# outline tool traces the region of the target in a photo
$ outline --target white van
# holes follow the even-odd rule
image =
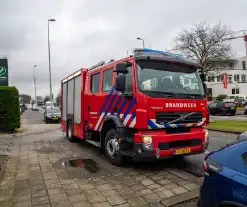
[[[227,98],[222,101],[225,102],[229,102],[227,103],[231,102],[236,103],[240,103],[244,104],[246,96],[242,94],[237,94],[233,95],[229,95],[226,97]]]

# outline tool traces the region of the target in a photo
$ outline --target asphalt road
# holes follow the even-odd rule
[[[33,111],[30,109],[28,110],[26,110],[23,115],[23,119],[25,119],[25,124],[31,125],[34,124],[43,124],[44,122],[44,116],[42,112],[40,111]]]
[[[204,174],[203,173],[203,161],[206,155],[210,152],[216,150],[230,142],[234,141],[237,137],[237,135],[233,134],[217,132],[213,132],[211,131],[209,132],[210,140],[207,152],[201,154],[188,156],[183,159],[179,161],[176,161],[175,165],[174,162],[165,161],[163,162],[167,162],[168,166],[171,164],[175,167],[186,170],[199,176]],[[40,124],[44,123],[43,118],[43,111],[36,111],[28,110],[23,114],[26,123],[31,124]],[[247,121],[247,117],[244,116],[246,119]]]
[[[210,120],[247,120],[247,115],[243,115],[245,114],[241,115],[229,116],[213,115],[214,116],[210,115]]]

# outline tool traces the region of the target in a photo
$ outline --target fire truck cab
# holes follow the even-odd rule
[[[209,123],[209,115],[207,107],[207,101],[203,84],[199,74],[198,73],[199,65],[183,58],[181,55],[143,48],[145,49],[135,49],[133,55],[116,61],[112,59],[109,63],[102,62],[89,68],[83,68],[61,81],[61,121],[62,129],[70,141],[78,139],[82,139],[102,149],[111,163],[115,165],[121,165],[126,156],[130,156],[135,160],[159,159],[167,157],[191,155],[204,152],[207,148],[209,139],[208,132],[204,127]],[[187,87],[191,84],[194,87]]]

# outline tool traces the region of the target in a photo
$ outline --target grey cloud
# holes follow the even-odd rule
[[[156,49],[164,49],[169,48],[177,32],[201,21],[205,20],[212,24],[220,21],[224,24],[229,25],[234,31],[238,30],[245,29],[245,25],[247,2],[246,0],[239,0],[234,2],[230,0],[189,1],[177,0],[170,1],[158,0],[153,1],[147,0],[120,0],[116,1],[112,0],[84,0],[86,1],[78,0],[71,1],[63,0],[44,0],[40,1],[26,0],[21,1],[17,0],[0,1],[0,56],[7,56],[9,59],[10,75],[10,83],[17,86],[21,93],[26,93],[33,94],[32,77],[32,65],[37,64],[36,72],[38,87],[38,94],[45,95],[49,93],[48,63],[47,44],[47,18],[56,18],[57,22],[52,23],[51,28],[52,79],[54,90],[54,94],[59,92],[60,80],[71,73],[82,67],[87,67],[102,60],[108,60],[122,57],[126,55],[127,50],[131,51],[134,47],[141,47],[141,42],[136,40],[137,35],[143,37],[147,47],[151,46]],[[236,55],[244,55],[245,50],[243,40],[231,41]]]

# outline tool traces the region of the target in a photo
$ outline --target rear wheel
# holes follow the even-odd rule
[[[70,142],[74,142],[75,141],[75,137],[73,135],[73,130],[71,121],[69,121],[67,125],[67,131],[66,135],[67,137]]]
[[[107,134],[105,140],[105,152],[106,156],[108,159],[113,165],[120,166],[123,164],[124,160],[124,156],[120,154],[119,145],[118,140],[119,134],[115,129],[111,129]]]

